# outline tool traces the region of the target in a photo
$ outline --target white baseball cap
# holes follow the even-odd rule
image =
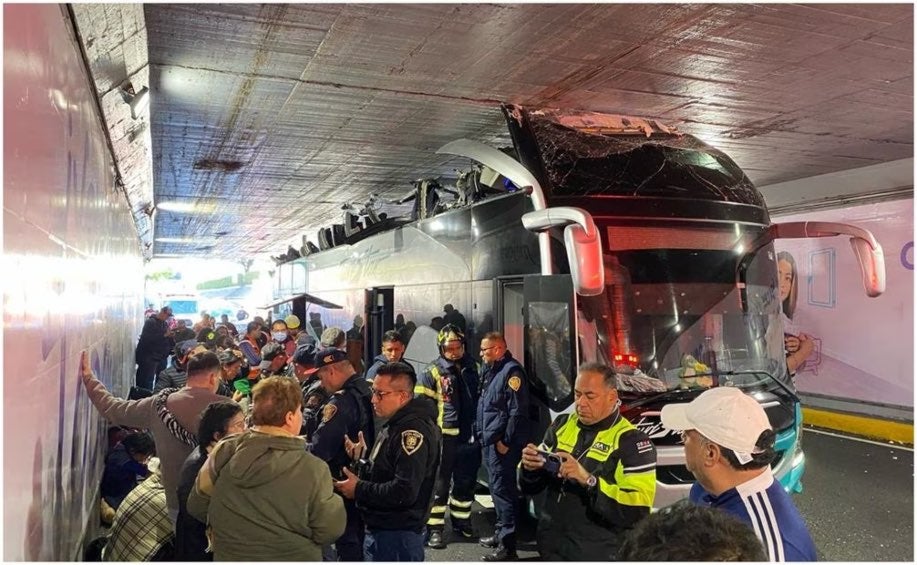
[[[663,407],[661,413],[661,421],[664,427],[673,430],[694,430],[713,442],[734,452],[740,463],[744,465],[752,460],[752,454],[762,452],[756,446],[761,433],[772,428],[763,408],[755,399],[734,387],[717,387],[705,391],[688,404],[671,404]]]

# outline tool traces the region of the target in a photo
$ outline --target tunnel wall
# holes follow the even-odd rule
[[[775,223],[809,221],[842,222],[870,230],[884,249],[886,273],[886,291],[878,298],[868,298],[864,292],[861,273],[847,237],[778,240],[775,244],[777,252],[788,252],[796,264],[798,291],[794,314],[784,331],[793,334],[805,333],[815,340],[816,350],[798,370],[795,381],[806,406],[833,409],[869,416],[889,417],[913,422],[914,374],[914,307],[913,200],[909,198],[772,217]]]
[[[98,491],[104,455],[106,425],[91,406],[79,380],[80,350],[91,349],[94,370],[115,394],[126,396],[134,371],[133,349],[142,321],[143,267],[136,230],[124,197],[116,188],[112,159],[87,74],[66,8],[62,5],[4,5],[4,60],[3,339],[3,414],[4,560],[71,560],[79,557],[81,542],[98,530]]]

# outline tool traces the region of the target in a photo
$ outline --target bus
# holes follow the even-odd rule
[[[172,313],[175,320],[183,320],[188,328],[190,329],[199,315],[199,299],[197,295],[186,293],[162,294],[162,306],[168,306],[172,309]]]
[[[865,291],[872,297],[884,291],[884,260],[881,247],[870,232],[846,224],[802,222],[772,225],[762,195],[732,159],[699,139],[653,120],[580,111],[538,110],[504,104],[503,110],[513,147],[501,150],[468,139],[451,142],[437,152],[469,159],[469,169],[458,172],[454,185],[443,186],[436,178],[415,182],[414,212],[409,218],[345,217],[344,223],[319,230],[320,246],[303,245],[303,257],[277,266],[272,306],[290,309],[302,318],[357,331],[348,324],[357,315],[366,321],[360,331],[362,360],[367,364],[379,350],[382,332],[396,327],[409,336],[406,358],[419,371],[436,357],[435,330],[458,311],[464,320],[469,351],[474,355],[485,332],[502,330],[513,355],[523,363],[542,409],[541,430],[555,413],[571,410],[576,366],[594,360],[615,367],[623,414],[653,440],[658,452],[656,508],[686,497],[694,478],[686,468],[680,435],[661,426],[659,412],[665,404],[688,402],[712,386],[735,386],[757,399],[777,433],[775,475],[787,491],[800,491],[806,461],[800,445],[801,407],[786,362],[774,239],[848,236],[861,269]]]

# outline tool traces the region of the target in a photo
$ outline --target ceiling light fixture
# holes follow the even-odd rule
[[[211,199],[199,199],[192,202],[175,200],[160,202],[156,205],[157,209],[169,212],[178,213],[190,213],[209,214],[216,211],[216,202]]]
[[[132,118],[136,120],[148,106],[150,101],[150,92],[148,87],[144,86],[139,91],[135,92],[132,84],[128,82],[121,87],[121,94],[124,101],[130,106]]]
[[[188,244],[211,244],[216,243],[216,238],[209,236],[203,237],[163,237],[155,238],[155,242],[165,243]]]

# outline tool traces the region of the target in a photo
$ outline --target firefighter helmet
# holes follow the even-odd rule
[[[444,353],[444,348],[448,342],[457,341],[461,342],[462,346],[465,347],[465,336],[458,327],[453,324],[446,324],[439,332],[437,336],[437,343],[441,354]]]

